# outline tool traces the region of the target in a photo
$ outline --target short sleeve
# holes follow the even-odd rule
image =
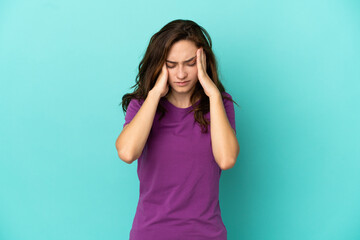
[[[234,103],[231,101],[225,98],[223,100],[225,110],[229,121],[232,128],[234,129],[235,133],[236,133],[235,116]],[[232,100],[232,96],[228,93],[224,92],[223,95],[231,98]]]
[[[124,122],[123,127],[127,124],[131,122],[131,121],[139,110],[143,102],[143,100],[139,100],[135,98],[132,98],[130,102],[127,109],[125,117],[125,124]]]

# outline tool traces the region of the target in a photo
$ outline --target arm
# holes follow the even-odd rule
[[[115,144],[118,154],[119,158],[127,163],[131,163],[140,157],[149,135],[154,119],[156,111],[160,98],[160,94],[150,90],[147,97],[138,111],[134,117],[131,122],[124,126],[123,130],[118,137]]]
[[[227,117],[222,98],[220,93],[210,97],[210,118],[211,140],[214,157],[219,166],[223,170],[225,170],[233,167],[235,163],[240,150],[239,144],[237,140],[236,135],[234,130],[231,126]]]

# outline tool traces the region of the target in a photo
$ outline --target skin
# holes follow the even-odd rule
[[[206,71],[206,56],[201,48],[196,48],[195,44],[188,40],[180,40],[172,46],[169,52],[167,60],[177,63],[171,63],[167,62],[163,65],[161,73],[152,91],[157,95],[162,97],[166,95],[170,89],[170,92],[167,98],[173,105],[183,108],[190,106],[190,96],[195,87],[196,82],[199,81],[210,101],[210,127],[212,148],[215,160],[223,171],[224,170],[231,168],[235,165],[240,148],[234,130],[231,126],[227,117],[220,92],[213,81],[211,80]],[[190,81],[186,86],[178,86],[175,82],[182,81],[186,81]],[[196,56],[196,65],[189,66],[195,62],[194,60],[187,63],[184,61]],[[169,90],[169,84],[171,87]]]
[[[191,106],[190,97],[195,88],[197,81],[198,83],[197,57],[196,55],[197,49],[196,45],[191,41],[185,40],[181,40],[173,44],[166,59],[166,65],[168,72],[168,80],[170,87],[170,92],[167,96],[168,101],[169,101],[174,105],[180,108],[185,108]],[[179,86],[176,82],[182,82],[185,81],[189,81],[189,83],[183,86]]]

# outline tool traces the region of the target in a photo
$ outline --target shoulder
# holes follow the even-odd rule
[[[226,92],[222,92],[221,94],[223,95],[221,96],[232,97],[230,93]]]
[[[135,113],[139,110],[145,100],[141,99],[134,98],[130,99],[129,103],[126,109],[126,112],[130,112]]]
[[[227,102],[232,102],[232,98],[233,99],[231,95],[232,94],[230,94],[227,92],[222,92],[221,95],[222,93],[222,98],[224,103]]]
[[[129,106],[141,106],[145,100],[143,99],[132,98],[129,103]]]
[[[222,98],[224,106],[227,112],[234,112],[234,102],[232,97],[231,94],[230,94],[226,92],[222,92]]]
[[[132,102],[133,102],[137,104],[141,104],[142,105],[145,100],[143,99],[133,98],[129,101]]]

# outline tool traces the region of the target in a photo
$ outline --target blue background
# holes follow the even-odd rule
[[[114,143],[122,129],[124,115],[119,104],[123,95],[132,90],[138,66],[151,36],[167,23],[175,19],[191,19],[205,28],[212,38],[214,51],[219,63],[220,77],[226,89],[240,106],[235,106],[237,134],[240,146],[240,153],[234,168],[222,172],[220,184],[220,205],[229,240],[353,240],[360,239],[360,106],[360,2],[355,0],[247,1],[140,1],[30,0],[26,1],[2,0],[0,4],[0,122],[0,240],[127,239],[137,205],[139,184],[136,172],[137,162],[129,165],[118,158]]]

